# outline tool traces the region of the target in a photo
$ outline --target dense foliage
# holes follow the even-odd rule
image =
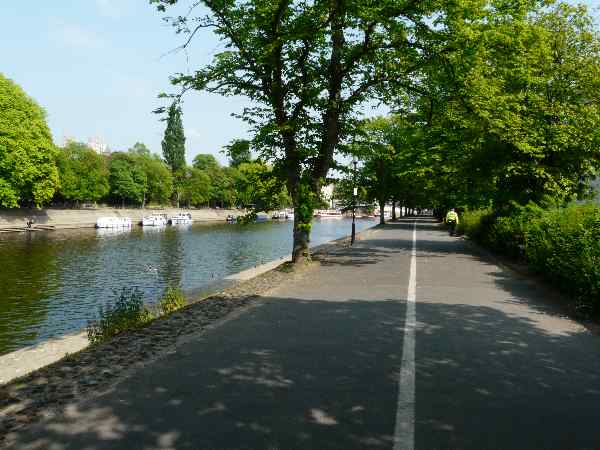
[[[162,143],[163,158],[174,174],[184,168],[186,164],[185,159],[185,138],[181,115],[181,110],[178,104],[173,103],[169,109],[167,119],[167,125],[164,133],[164,137]]]
[[[57,160],[57,164],[59,173],[60,185],[58,196],[62,199],[76,203],[88,201],[95,202],[105,197],[108,193],[110,189],[108,179],[108,166],[106,158],[96,152],[83,144],[75,142],[69,142],[63,149],[59,149]]]
[[[52,199],[58,185],[58,175],[55,162],[56,150],[53,143],[51,134],[46,122],[46,115],[43,109],[33,100],[15,83],[0,74],[0,207],[13,207],[35,205],[42,205]]]
[[[215,54],[211,63],[189,74],[180,74],[172,78],[182,91],[201,90],[228,95],[243,95],[250,99],[253,106],[244,109],[240,116],[254,129],[253,145],[263,159],[272,163],[278,175],[284,180],[295,207],[310,208],[313,202],[308,199],[319,197],[321,184],[334,164],[334,156],[351,136],[362,105],[374,98],[386,98],[390,84],[400,88],[410,84],[420,68],[439,52],[437,39],[444,39],[444,30],[432,19],[442,13],[445,2],[437,1],[420,2],[385,0],[375,2],[360,0],[331,0],[308,2],[254,0],[230,1],[203,0],[198,2],[181,0],[188,14],[169,19],[179,33],[189,33],[188,45],[201,28],[210,28],[222,41],[223,51]],[[311,214],[295,214],[293,260],[297,261],[309,255],[308,246]],[[163,13],[178,0],[149,0]]]
[[[576,306],[587,313],[600,314],[600,208],[596,205],[571,205],[567,207],[558,207],[543,208],[533,203],[523,206],[513,205],[511,214],[498,216],[488,211],[468,211],[463,214],[461,226],[462,230],[480,242],[492,249],[512,257],[523,259],[529,266],[568,293],[576,302]]]
[[[590,192],[590,184],[600,169],[600,40],[591,18],[584,8],[549,2],[507,2],[490,0],[468,9],[468,2],[456,2],[448,6],[439,26],[444,30],[444,50],[420,68],[411,88],[391,91],[388,99],[396,104],[395,113],[388,117],[365,120],[357,127],[358,133],[347,151],[360,159],[359,183],[365,188],[369,197],[378,202],[397,202],[410,208],[433,207],[443,211],[451,207],[468,208],[491,208],[495,211],[506,210],[513,201],[522,204],[550,197],[559,202],[586,198]]]

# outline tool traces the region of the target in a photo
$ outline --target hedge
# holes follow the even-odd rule
[[[577,308],[596,315],[600,314],[600,206],[591,204],[579,205],[572,205],[562,208],[545,209],[533,204],[525,206],[513,206],[509,215],[496,215],[488,210],[467,211],[463,213],[459,230],[465,233],[488,248],[505,255],[523,260],[536,272],[547,278],[573,299]]]

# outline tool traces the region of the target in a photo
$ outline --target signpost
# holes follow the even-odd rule
[[[352,220],[351,243],[351,245],[353,245],[355,241],[355,221],[356,201],[358,192],[358,188],[354,185],[353,192],[353,199]],[[353,176],[354,182],[355,185],[356,183],[356,178],[357,160],[355,159],[351,162],[353,162],[354,170]]]

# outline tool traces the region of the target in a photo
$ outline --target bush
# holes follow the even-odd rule
[[[550,280],[575,300],[577,307],[589,313],[600,314],[600,207],[596,205],[571,205],[567,207],[544,209],[532,203],[525,206],[512,205],[507,215],[495,216],[488,211],[470,211],[464,214],[462,219],[464,231],[482,244],[496,251],[512,257],[517,257],[527,262],[530,267]]]
[[[484,225],[491,215],[491,210],[486,209],[484,210],[466,210],[461,214],[457,228],[457,232],[460,234],[465,234],[475,240],[480,240],[483,230]]]
[[[180,309],[185,306],[187,302],[183,293],[180,288],[168,287],[164,295],[157,304],[158,308],[162,315],[166,315]]]
[[[144,306],[143,297],[143,293],[137,288],[131,289],[125,288],[119,293],[114,292],[115,298],[104,307],[99,307],[99,320],[88,321],[87,330],[88,338],[91,344],[97,344],[102,342],[129,329],[140,327],[155,318],[154,314]]]

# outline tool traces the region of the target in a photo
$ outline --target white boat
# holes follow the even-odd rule
[[[341,211],[333,209],[329,209],[327,210],[317,210],[315,214],[315,217],[322,219],[339,219],[343,218]]]
[[[131,218],[127,217],[107,216],[99,217],[96,222],[96,228],[129,228],[132,226],[132,222]]]
[[[169,219],[170,224],[173,225],[184,225],[191,224],[192,222],[192,218],[191,213],[178,213],[177,215],[173,216]]]
[[[275,211],[272,215],[272,219],[275,220],[286,220],[292,218],[293,220],[293,213],[291,213],[291,214],[284,210],[280,210],[282,211]]]
[[[166,226],[168,221],[166,214],[153,214],[148,216],[144,216],[142,220],[142,226]]]

